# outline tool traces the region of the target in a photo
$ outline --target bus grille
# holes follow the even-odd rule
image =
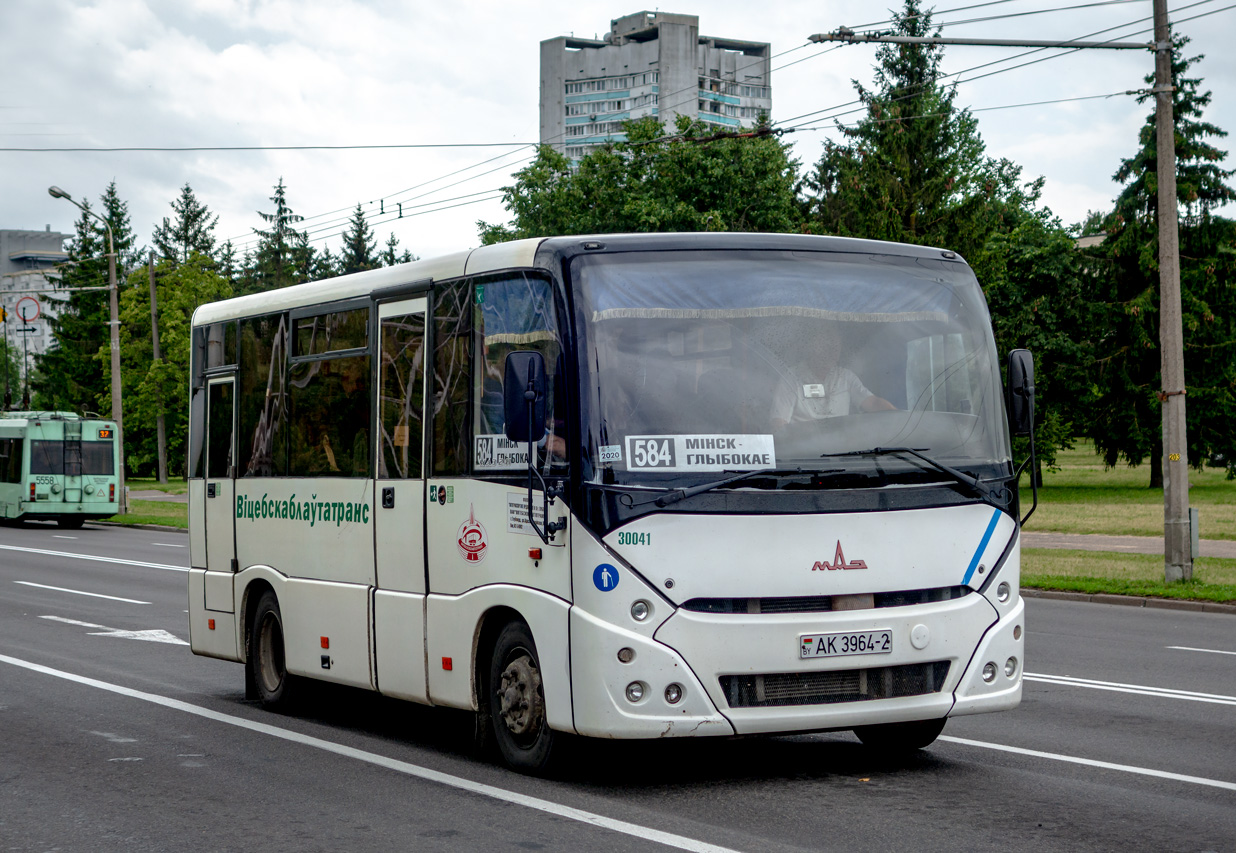
[[[826,612],[834,610],[832,595],[756,598],[695,598],[683,603],[682,608],[689,611],[709,613],[795,613]],[[960,586],[939,588],[873,593],[874,608],[898,607],[945,601],[963,597],[973,591],[968,587]]]
[[[719,681],[731,708],[833,704],[924,695],[940,692],[947,678],[950,666],[948,661],[823,672],[722,676]]]

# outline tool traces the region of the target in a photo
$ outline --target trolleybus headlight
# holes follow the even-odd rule
[[[1008,582],[1001,582],[997,588],[997,598],[1002,603],[1006,602],[1009,600],[1011,592],[1011,588]]]
[[[997,665],[993,662],[987,662],[983,668],[982,675],[984,682],[989,683],[993,682],[997,674]]]
[[[672,683],[665,688],[665,699],[670,704],[677,704],[682,698],[683,694],[683,690],[682,686],[676,683]]]
[[[643,699],[644,695],[644,686],[641,682],[635,681],[627,685],[625,692],[626,698],[633,703],[637,703]]]
[[[633,659],[635,655],[634,650],[628,647],[624,647],[619,650],[617,654],[618,660],[622,663],[630,663]]]
[[[1017,672],[1018,666],[1018,662],[1016,657],[1009,657],[1004,666],[1004,674],[1010,679],[1014,677]]]
[[[648,618],[650,611],[650,607],[647,601],[641,600],[636,600],[631,607],[631,615],[633,619],[640,622],[644,621]]]

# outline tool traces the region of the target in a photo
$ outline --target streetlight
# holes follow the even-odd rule
[[[116,275],[116,259],[112,229],[107,219],[78,203],[67,192],[53,185],[47,192],[54,198],[63,198],[79,208],[84,214],[95,217],[106,226],[108,241],[110,312],[111,400],[112,409],[111,416],[116,423],[119,454],[119,506],[120,514],[127,514],[127,500],[124,467],[124,434],[122,416],[118,305],[118,295]]]

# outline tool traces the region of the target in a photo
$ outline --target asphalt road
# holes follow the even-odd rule
[[[107,527],[68,531],[35,525],[0,529],[0,850],[32,850],[675,850],[1236,850],[1236,616],[1028,600],[1026,698],[1014,713],[952,719],[939,742],[914,757],[891,763],[872,756],[849,734],[657,743],[575,743],[573,759],[558,780],[527,779],[471,756],[469,715],[399,703],[345,688],[315,688],[295,715],[271,715],[243,698],[242,666],[193,656],[184,643],[187,536]]]

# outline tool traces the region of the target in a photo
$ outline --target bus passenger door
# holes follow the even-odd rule
[[[374,612],[377,679],[380,693],[427,702],[424,641],[425,554],[424,549],[425,487],[423,470],[425,406],[425,364],[426,298],[417,298],[379,305],[379,321],[376,468],[374,510],[376,581]]]
[[[207,568],[209,572],[231,573],[235,571],[235,382],[233,377],[210,380],[208,387],[207,413],[205,522],[207,550]],[[233,611],[230,577],[226,585],[211,583],[209,574],[206,589],[206,609]]]

